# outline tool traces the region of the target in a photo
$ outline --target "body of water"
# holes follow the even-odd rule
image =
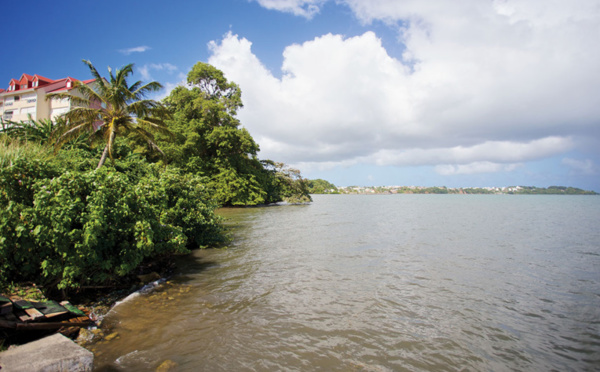
[[[180,371],[597,371],[600,367],[600,197],[588,196],[461,195],[316,195],[311,205],[220,210],[233,234],[233,242],[228,249],[198,251],[180,260],[177,275],[156,291],[139,296],[116,307],[107,317],[104,326],[113,339],[95,344],[97,370],[147,371],[168,360]]]

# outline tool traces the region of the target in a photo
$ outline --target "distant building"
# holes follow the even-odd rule
[[[77,80],[70,77],[55,80],[49,79],[39,75],[33,75],[23,74],[20,79],[11,79],[7,90],[0,89],[0,116],[3,120],[20,121],[27,121],[30,114],[34,120],[47,119],[52,119],[70,110],[72,105],[69,99],[57,100],[46,100],[47,94],[65,91],[69,91],[73,89],[73,82]],[[88,85],[94,83],[95,79],[87,80],[81,82]],[[75,91],[70,94],[77,94]]]

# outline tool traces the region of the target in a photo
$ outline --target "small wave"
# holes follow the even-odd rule
[[[583,255],[600,256],[600,254],[595,252],[579,251],[578,253]]]
[[[131,352],[121,356],[116,359],[115,362],[116,365],[123,368],[127,368],[129,364],[143,364],[148,365],[150,362],[149,358],[146,356],[147,352],[135,350]]]
[[[147,284],[138,290],[132,293],[123,299],[116,302],[109,312],[113,311],[116,307],[133,299],[137,297],[142,294],[145,294],[149,293],[162,284],[167,280],[164,277],[153,282]]]

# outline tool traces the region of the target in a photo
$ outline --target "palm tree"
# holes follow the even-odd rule
[[[108,68],[110,80],[103,79],[89,60],[82,60],[90,69],[92,75],[95,79],[95,83],[88,85],[78,81],[73,82],[73,88],[70,92],[49,94],[47,99],[70,99],[73,106],[64,116],[67,121],[59,137],[59,145],[71,138],[76,137],[86,132],[90,133],[90,140],[103,139],[106,143],[103,153],[97,167],[101,168],[108,156],[112,159],[112,151],[117,135],[133,134],[146,141],[150,148],[164,154],[154,141],[152,131],[164,132],[170,134],[164,123],[169,114],[165,107],[159,102],[145,98],[147,93],[160,90],[163,86],[157,82],[151,82],[143,85],[140,80],[129,86],[127,82],[127,77],[133,73],[133,64],[129,64],[113,73],[112,68]]]
[[[4,133],[20,140],[25,141],[37,142],[41,144],[46,144],[52,141],[56,128],[64,124],[64,120],[59,118],[54,123],[49,119],[34,120],[30,113],[27,121],[16,122],[14,121],[3,121],[0,129],[0,133]]]

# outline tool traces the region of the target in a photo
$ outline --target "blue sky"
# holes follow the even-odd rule
[[[198,61],[212,63],[241,87],[245,106],[237,115],[261,147],[260,158],[285,162],[301,170],[305,177],[326,179],[338,185],[444,185],[452,187],[529,185],[542,186],[561,185],[600,190],[600,0],[456,0],[326,0],[112,1],[15,1],[3,3],[5,46],[0,63],[0,87],[6,88],[10,79],[29,73],[56,79],[68,76],[85,80],[91,76],[81,60],[89,59],[101,72],[135,62],[136,79],[160,81],[166,89],[154,98],[163,98],[173,87],[182,84],[188,71]]]

